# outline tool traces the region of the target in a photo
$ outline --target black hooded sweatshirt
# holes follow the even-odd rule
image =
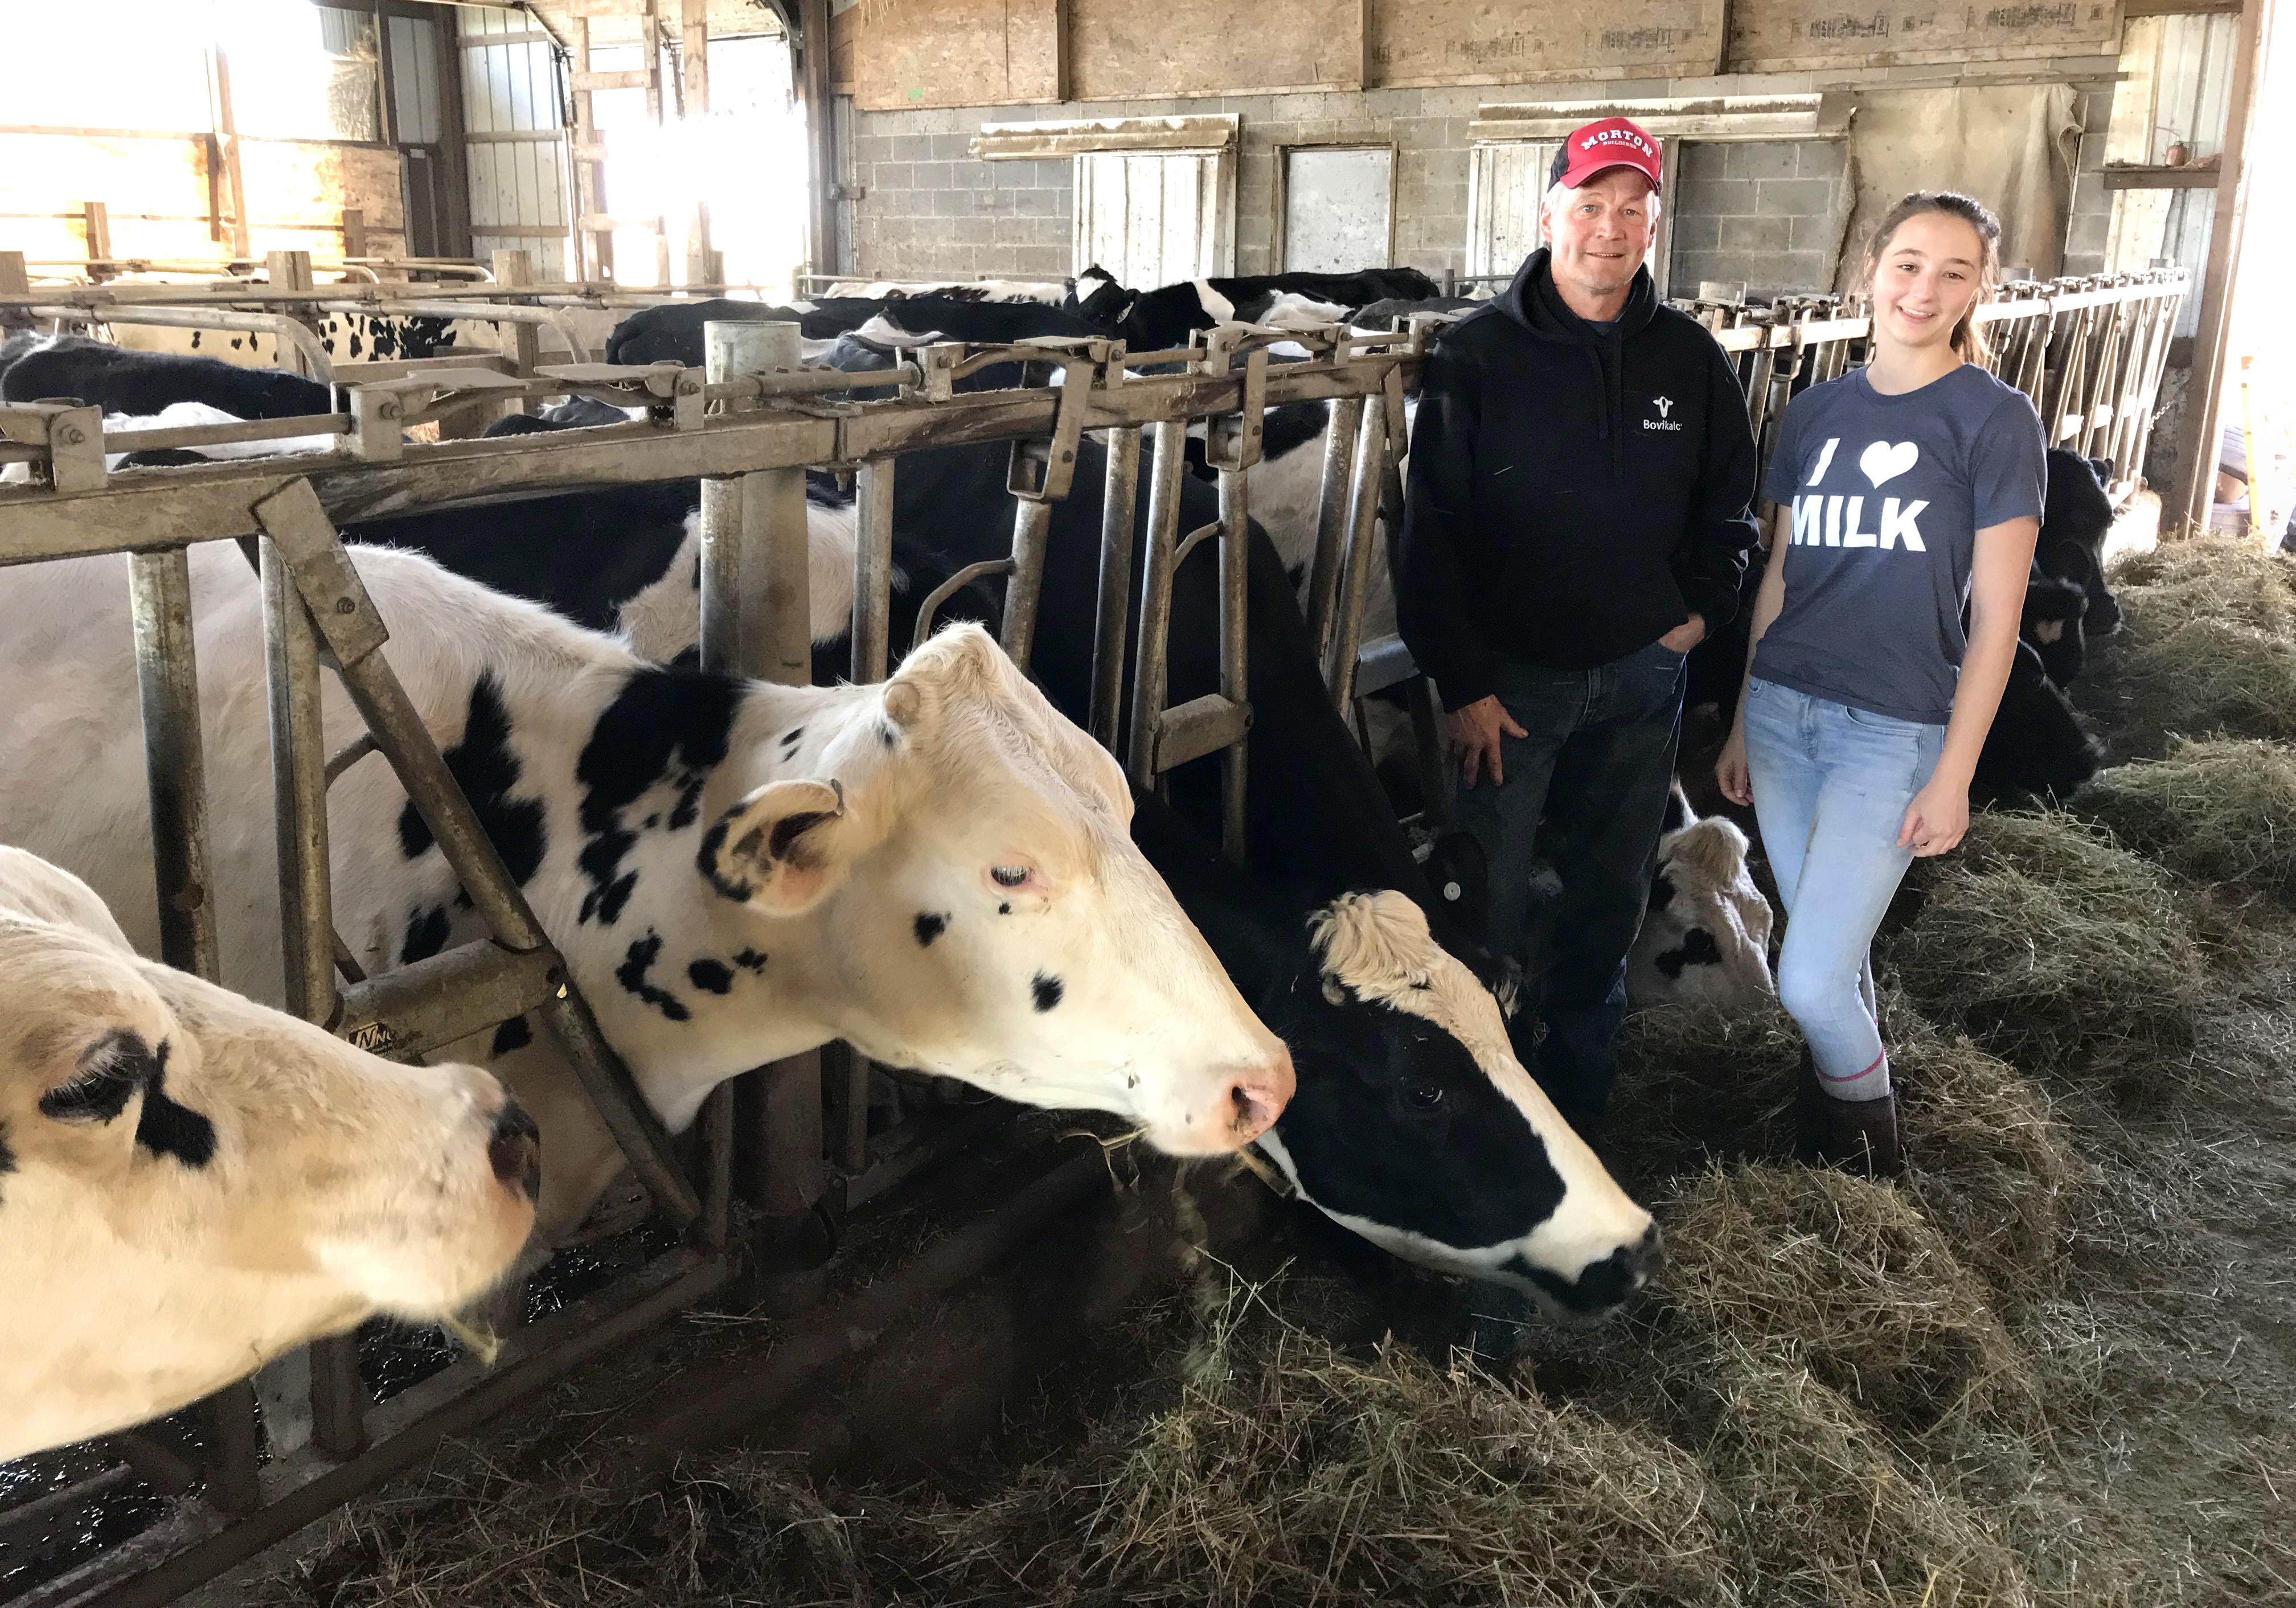
[[[1419,666],[1433,677],[1448,710],[1496,692],[1503,659],[1566,670],[1594,668],[1644,647],[1697,611],[1711,634],[1734,616],[1747,552],[1758,534],[1750,510],[1758,465],[1742,390],[1721,349],[1695,320],[1659,302],[1647,270],[1636,273],[1622,315],[1607,332],[1578,318],[1555,290],[1545,248],[1532,253],[1502,296],[1447,332],[1428,360],[1410,447],[1408,502],[1396,560],[1399,631]]]

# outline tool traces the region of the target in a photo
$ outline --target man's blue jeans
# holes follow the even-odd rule
[[[1764,848],[1788,914],[1776,974],[1780,1001],[1803,1031],[1826,1091],[1839,1099],[1862,1101],[1890,1094],[1889,1063],[1878,1033],[1870,955],[1871,941],[1913,857],[1896,844],[1907,806],[1931,776],[1941,753],[1946,727],[1875,714],[1754,677],[1743,702],[1748,764]]]
[[[1457,822],[1478,839],[1490,864],[1490,947],[1524,960],[1547,1034],[1532,1071],[1567,1120],[1582,1128],[1599,1120],[1617,1071],[1617,1039],[1625,1008],[1625,962],[1644,912],[1677,749],[1685,657],[1655,643],[1616,660],[1585,670],[1560,670],[1507,661],[1496,695],[1527,736],[1500,738],[1505,784],[1494,785],[1487,775],[1459,795]],[[1526,955],[1527,923],[1542,817],[1562,893],[1554,911],[1552,940],[1544,956]]]

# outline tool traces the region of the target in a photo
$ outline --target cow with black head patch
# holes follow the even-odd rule
[[[314,1337],[344,1332],[376,1312],[433,1320],[482,1296],[512,1266],[532,1227],[538,1160],[533,1123],[488,1072],[469,1065],[398,1066],[356,1049],[315,1027],[139,956],[87,885],[22,850],[0,847],[0,1460],[128,1426],[184,1406]]]
[[[1385,890],[1304,901],[1261,886],[1218,857],[1166,805],[1142,796],[1133,830],[1254,1006],[1292,1050],[1298,1088],[1284,1114],[1259,1143],[1305,1202],[1380,1247],[1423,1267],[1513,1287],[1555,1313],[1587,1317],[1613,1309],[1643,1284],[1660,1262],[1660,1236],[1648,1214],[1627,1197],[1513,1055],[1493,984],[1510,980],[1479,975],[1432,940],[1423,912],[1400,892]]]
[[[1677,782],[1669,800],[1645,913],[1626,966],[1629,1003],[1637,1007],[1700,1001],[1743,1009],[1775,997],[1767,952],[1775,912],[1751,876],[1748,862],[1751,843],[1742,830],[1725,816],[1698,817]]]

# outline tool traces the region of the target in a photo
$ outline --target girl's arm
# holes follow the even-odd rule
[[[1769,538],[1767,563],[1749,624],[1749,644],[1735,718],[1717,764],[1717,782],[1725,796],[1743,807],[1752,803],[1750,774],[1745,757],[1744,704],[1756,647],[1782,609],[1784,598],[1784,554],[1792,539],[1790,505],[1776,505]]]
[[[2023,600],[2038,530],[2038,519],[2029,516],[1979,529],[1976,539],[1967,650],[1960,673],[1943,749],[1931,778],[1907,808],[1897,844],[1921,857],[1939,855],[1956,847],[1966,831],[1969,818],[1968,791],[1979,757],[2010,676],[2017,648]]]

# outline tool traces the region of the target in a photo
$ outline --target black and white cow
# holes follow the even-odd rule
[[[70,398],[111,414],[150,417],[178,403],[201,403],[240,420],[297,417],[332,412],[330,386],[275,368],[250,368],[209,357],[138,351],[69,334],[28,342],[0,372],[0,401],[18,403]]]
[[[538,1181],[535,1126],[489,1073],[472,1065],[395,1066],[308,1024],[137,956],[103,903],[85,882],[20,849],[0,847],[0,1461],[127,1427],[183,1407],[316,1336],[344,1332],[376,1312],[433,1320],[480,1298],[509,1270],[530,1234]]]
[[[914,334],[938,331],[946,340],[1001,345],[1035,337],[1095,338],[1106,332],[1070,313],[1037,302],[984,302],[917,296],[897,300],[826,298],[790,307],[725,299],[659,305],[636,311],[618,324],[606,342],[606,361],[629,365],[669,360],[700,367],[704,362],[703,326],[709,322],[798,322],[807,340],[832,340],[881,317]]]
[[[1061,307],[1071,291],[1073,281],[986,281],[918,283],[885,281],[846,281],[832,284],[824,296],[832,299],[868,299],[889,301],[922,298],[964,302],[999,303],[1033,303]]]
[[[717,1081],[838,1037],[882,1062],[955,1077],[1031,1104],[1103,1108],[1138,1121],[1151,1143],[1178,1154],[1226,1152],[1262,1132],[1292,1093],[1289,1056],[1249,1011],[1124,831],[1131,800],[1115,763],[1051,707],[977,627],[946,630],[878,686],[796,689],[647,664],[614,642],[405,553],[360,547],[353,554],[387,626],[392,666],[649,1102],[673,1130],[685,1128]],[[0,815],[20,842],[88,878],[146,953],[157,947],[123,558],[29,566],[0,590],[0,685],[9,688],[6,742],[0,743]],[[263,628],[255,578],[234,547],[214,544],[192,550],[210,798],[214,897],[226,979],[254,996],[275,995],[281,975],[275,856],[262,700]],[[477,931],[450,870],[387,766],[371,757],[343,775],[330,795],[337,926],[370,972],[421,959]],[[571,1228],[619,1161],[560,1054],[513,1021],[493,1034],[491,1060],[541,1124],[554,1159],[540,1211],[544,1235]],[[326,721],[337,746],[358,726],[331,681]]]
[[[1149,795],[1139,799],[1132,831],[1254,1007],[1293,1049],[1298,1088],[1282,1120],[1258,1142],[1308,1204],[1397,1256],[1440,1271],[1512,1285],[1554,1311],[1587,1317],[1615,1307],[1641,1285],[1660,1263],[1660,1234],[1646,1212],[1628,1200],[1513,1056],[1494,995],[1467,966],[1432,940],[1422,909],[1392,890],[1304,900],[1275,894],[1217,855],[1168,808]]]
[[[1128,291],[1096,265],[1078,276],[1067,307],[1103,332],[1123,338],[1133,353],[1185,347],[1193,331],[1211,329],[1226,322],[1261,323],[1279,303],[1279,298],[1301,298],[1332,308],[1337,317],[1356,308],[1385,299],[1435,298],[1438,285],[1423,273],[1408,268],[1372,269],[1351,274],[1297,273],[1247,276],[1218,276],[1193,280],[1144,291]]]
[[[1698,817],[1678,783],[1671,794],[1644,921],[1628,959],[1627,983],[1630,1005],[1640,1007],[1701,1000],[1734,1009],[1753,1006],[1775,996],[1767,952],[1774,912],[1748,870],[1750,842],[1742,830],[1724,816]]]

